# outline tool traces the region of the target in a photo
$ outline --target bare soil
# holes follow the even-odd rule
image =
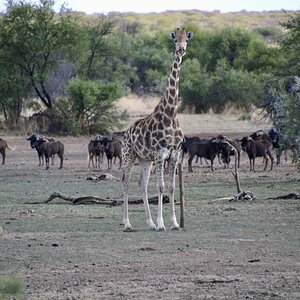
[[[36,152],[30,148],[24,137],[2,136],[15,151],[7,151],[7,163],[0,167],[0,223],[5,231],[0,241],[0,275],[16,275],[23,283],[23,299],[246,299],[300,299],[300,236],[300,202],[296,199],[267,199],[300,191],[300,174],[296,166],[284,161],[272,171],[263,172],[262,159],[257,159],[257,173],[250,173],[247,156],[243,153],[240,173],[242,189],[253,191],[258,198],[254,201],[229,202],[218,198],[231,196],[237,192],[231,170],[225,170],[215,161],[216,169],[213,174],[206,165],[195,164],[194,173],[188,173],[185,161],[184,172],[186,211],[186,225],[184,230],[163,232],[149,231],[146,226],[143,205],[131,205],[129,213],[135,232],[122,232],[122,206],[90,205],[72,205],[62,200],[55,200],[47,204],[26,204],[30,202],[44,201],[55,191],[72,196],[91,195],[105,197],[121,196],[121,182],[117,180],[96,182],[85,180],[90,176],[97,176],[108,171],[106,160],[99,170],[87,169],[87,144],[90,137],[72,138],[60,138],[66,149],[64,168],[60,171],[58,157],[48,171],[39,166]],[[238,137],[256,130],[257,125],[224,118],[223,122],[210,122],[199,117],[194,125],[199,129],[186,125],[185,131],[207,135],[221,132]],[[140,169],[135,165],[132,178],[131,196],[139,196],[138,182]],[[149,195],[155,195],[155,180],[152,176],[149,186]],[[111,173],[118,178],[122,178],[116,163]],[[167,203],[164,207],[165,225],[169,226]],[[156,219],[156,206],[151,204],[154,220]],[[179,205],[177,211],[179,217]]]

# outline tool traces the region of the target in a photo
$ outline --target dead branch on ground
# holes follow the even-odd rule
[[[48,203],[57,198],[59,198],[68,202],[71,202],[69,203],[75,205],[86,204],[96,204],[112,206],[122,205],[123,204],[123,200],[120,196],[120,198],[103,198],[95,196],[83,196],[79,197],[69,196],[59,192],[53,192],[47,200],[39,202],[35,202],[25,203],[28,204],[43,204]],[[135,199],[133,198],[128,200],[129,205],[130,204],[139,204],[143,203],[143,199],[137,198]],[[156,196],[151,196],[153,197],[149,197],[149,203],[152,204],[157,204],[158,202],[158,197]],[[168,203],[169,201],[169,197],[165,195],[163,197],[163,203]]]
[[[292,192],[294,193],[289,193],[289,194],[276,197],[270,197],[266,199],[275,199],[273,200],[280,199],[300,199],[300,193],[296,192]]]
[[[238,162],[238,155],[237,151],[233,145],[232,145],[227,141],[223,142],[227,144],[233,149],[235,155],[235,159],[234,172],[232,172],[233,175],[236,183],[237,189],[237,194],[234,194],[232,198],[228,201],[248,200],[255,200],[256,198],[256,196],[250,191],[244,191],[241,189],[238,170],[237,164]]]

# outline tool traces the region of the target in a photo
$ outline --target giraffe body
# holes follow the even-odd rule
[[[180,229],[175,216],[174,194],[175,184],[175,175],[176,167],[183,139],[183,133],[180,127],[177,115],[178,108],[179,74],[182,58],[185,54],[187,42],[193,35],[190,31],[187,36],[184,30],[177,29],[177,33],[171,33],[170,37],[174,40],[176,47],[166,90],[160,101],[152,113],[146,117],[135,122],[124,134],[124,143],[122,148],[123,174],[124,215],[123,216],[124,230],[131,230],[132,227],[129,221],[128,212],[128,197],[129,183],[133,164],[137,158],[140,164],[142,173],[140,183],[143,194],[143,199],[146,215],[146,222],[150,229],[165,230],[162,212],[162,202],[164,187],[164,176],[163,167],[165,159],[169,159],[169,180],[168,185],[169,189],[171,229]],[[154,161],[155,163],[158,194],[158,204],[157,225],[154,224],[151,215],[148,201],[147,188],[149,180],[151,168]]]

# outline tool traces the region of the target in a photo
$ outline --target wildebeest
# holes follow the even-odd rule
[[[42,139],[52,142],[55,141],[53,138],[47,138],[39,134],[33,133],[28,137],[25,139],[30,141],[30,145],[32,149],[36,149],[36,150],[38,154],[39,162],[39,166],[43,166],[44,164],[44,150],[43,143],[38,142]],[[52,166],[54,163],[54,155],[52,155]]]
[[[9,147],[7,143],[4,139],[0,138],[0,152],[2,156],[2,165],[6,164],[5,163],[6,153],[6,149],[8,149],[13,150],[10,148]]]
[[[297,163],[298,161],[298,159],[300,155],[300,138],[296,138],[294,143],[291,149],[293,152],[293,158],[292,163]]]
[[[255,158],[258,157],[264,157],[265,161],[265,165],[264,170],[266,170],[269,158],[270,158],[271,162],[270,171],[273,167],[273,163],[274,159],[272,155],[272,147],[273,147],[271,142],[266,140],[256,141],[255,141],[250,137],[245,136],[241,140],[241,144],[243,151],[247,152],[249,158],[250,164],[250,171],[255,171]]]
[[[211,170],[214,171],[213,164],[213,162],[215,158],[220,152],[220,145],[216,138],[209,139],[211,140],[205,141],[195,142],[191,144],[188,150],[189,154],[188,165],[188,170],[189,172],[193,172],[192,167],[192,161],[195,155],[196,155],[201,158],[202,157],[203,157],[210,160],[211,164]]]
[[[108,163],[108,169],[109,171],[112,167],[112,160],[114,157],[118,157],[120,162],[119,169],[121,168],[122,160],[122,142],[120,141],[110,141],[106,144],[105,149],[105,151]]]
[[[52,155],[56,154],[59,156],[60,160],[60,170],[63,166],[64,144],[59,141],[53,141],[55,142],[48,141],[42,137],[43,138],[38,139],[34,145],[34,147],[36,147],[42,150],[43,155],[44,153],[46,164],[46,170],[49,169],[49,160]]]
[[[182,155],[181,162],[183,162],[185,152],[186,153],[188,153],[188,150],[191,144],[193,144],[195,142],[199,142],[202,140],[197,136],[191,136],[193,137],[184,136],[184,139],[182,143]]]
[[[90,163],[92,160],[92,166],[100,169],[100,163],[103,162],[103,156],[104,152],[103,139],[101,135],[97,135],[97,136],[91,139],[88,145],[88,161],[89,159],[88,167],[90,167]],[[95,158],[95,165],[94,162],[94,156]]]
[[[189,136],[184,136],[184,140],[182,144],[182,150],[181,163],[183,162],[185,153],[187,153],[189,152],[189,148],[193,143],[198,142],[209,141],[209,139],[203,138],[201,138],[197,136],[187,137]],[[199,158],[197,155],[196,162],[196,163],[198,162],[198,158]],[[200,161],[202,164],[202,158],[200,157]],[[208,164],[206,160],[206,157],[205,160],[207,164]]]
[[[297,149],[299,145],[299,138],[295,137],[294,138],[286,136],[281,133],[275,128],[271,128],[268,132],[268,134],[272,140],[273,146],[277,151],[277,164],[280,164],[280,159],[283,151],[285,155],[285,159],[287,162],[287,150],[291,150],[293,154],[292,157],[292,163],[296,162],[299,154],[299,150],[298,152]]]
[[[235,151],[231,148],[234,147],[237,152],[237,166],[239,169],[240,165],[240,161],[241,153],[242,149],[240,144],[238,140],[231,139],[227,139],[226,136],[222,135],[219,135],[217,138],[220,144],[220,149],[222,160],[224,164],[224,168],[230,167],[229,166],[231,160],[230,157],[231,156],[235,155]]]

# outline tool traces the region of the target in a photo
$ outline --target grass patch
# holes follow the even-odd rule
[[[9,276],[2,275],[1,277],[0,275],[0,298],[3,299],[12,299],[11,296],[14,296],[13,300],[14,299],[22,299],[22,295],[23,287],[21,281],[17,277],[13,275]]]

